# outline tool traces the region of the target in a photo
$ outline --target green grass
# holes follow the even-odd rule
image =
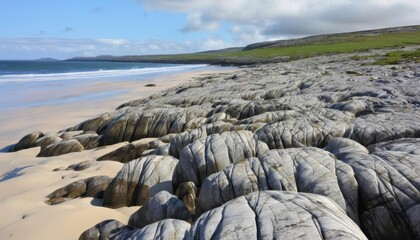
[[[382,58],[374,62],[373,64],[378,65],[394,65],[399,64],[405,62],[413,62],[420,63],[420,49],[418,49],[414,51],[393,51],[388,53]]]
[[[230,56],[266,58],[273,58],[283,56],[288,56],[292,58],[297,58],[339,53],[348,53],[359,52],[373,49],[403,46],[420,44],[420,32],[408,32],[410,33],[388,34],[365,36],[351,36],[344,38],[340,41],[331,43],[323,44],[319,43],[304,45],[257,49],[233,53],[229,53]]]
[[[256,60],[269,59],[273,59],[281,57],[287,57],[292,60],[301,58],[339,53],[351,53],[365,51],[372,49],[376,49],[393,47],[415,45],[420,45],[420,32],[409,32],[405,33],[399,33],[363,36],[354,36],[350,35],[346,37],[341,37],[338,41],[335,37],[334,42],[326,43],[316,43],[303,45],[279,47],[272,47],[256,49],[246,51],[242,51],[222,53],[205,53],[187,54],[174,55],[172,56],[178,59],[188,59],[186,60],[203,59],[212,60],[221,58],[230,59],[252,59]],[[160,57],[164,58],[170,57],[168,55]]]
[[[164,55],[136,56],[132,56],[116,57],[110,60],[119,61],[165,61],[169,62],[184,61],[191,63],[219,63],[223,62],[237,64],[243,63],[244,64],[291,60],[322,55],[328,55],[338,53],[353,53],[376,49],[407,46],[414,45],[420,45],[420,31],[409,31],[407,32],[372,34],[368,35],[352,34],[348,34],[328,35],[313,41],[308,41],[304,44],[289,46],[283,46],[260,48],[249,50],[226,52],[210,52],[186,54]]]

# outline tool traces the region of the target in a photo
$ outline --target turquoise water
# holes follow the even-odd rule
[[[116,84],[120,81],[135,81],[142,85],[149,79],[169,74],[180,72],[205,70],[206,69],[219,68],[205,65],[188,65],[166,64],[140,63],[108,62],[47,61],[0,61],[0,111],[22,107],[44,106],[85,100],[91,98],[99,99],[111,97],[118,94],[124,94],[124,91],[118,90],[113,91],[78,94],[77,89],[82,89],[85,87],[103,82],[111,82]]]

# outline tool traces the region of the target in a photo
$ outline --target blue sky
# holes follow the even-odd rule
[[[75,56],[150,54],[191,52],[235,46],[242,46],[259,41],[299,37],[316,34],[361,30],[375,28],[420,24],[420,1],[414,0],[257,0],[127,0],[1,0],[0,5],[0,59],[30,59],[48,57],[63,59]]]

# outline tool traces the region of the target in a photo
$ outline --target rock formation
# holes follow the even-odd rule
[[[196,186],[200,186],[203,180],[211,174],[220,171],[231,163],[243,161],[247,158],[261,155],[265,153],[268,149],[267,145],[263,142],[253,138],[253,133],[249,131],[235,131],[233,132],[225,132],[221,134],[214,134],[204,138],[195,141],[184,148],[181,154],[179,163],[176,170],[176,177],[174,180],[176,184],[189,181],[195,182]]]
[[[129,221],[129,225],[137,227],[142,228],[152,223],[169,218],[172,219],[178,219],[187,221],[190,220],[191,222],[191,216],[184,204],[184,203],[175,196],[166,191],[160,191],[146,202],[142,207],[131,216]]]
[[[23,137],[14,147],[14,151],[39,146],[39,157],[49,157],[119,143],[119,148],[98,158],[99,162],[110,160],[122,162],[124,166],[108,185],[98,179],[80,180],[58,190],[49,196],[51,204],[77,197],[89,196],[98,190],[103,191],[104,207],[140,206],[139,210],[131,217],[130,227],[114,221],[101,223],[84,233],[81,239],[197,238],[271,239],[275,238],[366,239],[365,235],[370,239],[420,239],[420,150],[420,86],[420,68],[418,63],[409,62],[393,66],[372,65],[373,60],[341,54],[273,64],[266,64],[240,69],[233,73],[206,75],[193,81],[145,98],[123,103],[114,111],[97,116],[54,134],[35,132]],[[81,163],[68,168],[79,172],[94,165],[90,163]],[[373,50],[362,55],[385,54],[385,50]]]
[[[230,200],[256,191],[275,190],[313,193],[328,197],[337,203],[342,209],[346,210],[348,215],[358,224],[358,200],[357,183],[353,176],[354,174],[350,166],[337,160],[336,158],[327,152],[317,148],[292,148],[281,150],[273,150],[269,151],[264,155],[258,158],[250,158],[243,161],[232,164],[221,171],[206,178],[202,184],[198,200],[201,211],[206,211],[221,205]]]
[[[161,191],[165,190],[170,193],[174,193],[172,185],[172,179],[174,170],[179,160],[169,156],[158,156],[154,155],[134,160],[126,163],[117,175],[106,189],[104,195],[104,206],[115,208],[124,206],[143,205],[151,197]]]
[[[236,198],[219,207],[204,213],[201,217],[196,220],[195,224],[191,227],[190,238],[214,239],[312,239],[316,238],[323,239],[335,239],[339,238],[350,239],[367,239],[360,229],[345,213],[339,206],[329,199],[320,195],[277,191],[264,191],[247,194],[249,195]]]

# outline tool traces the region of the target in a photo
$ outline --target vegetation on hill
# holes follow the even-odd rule
[[[227,51],[222,50],[187,54],[163,55],[135,56],[130,56],[114,57],[110,56],[91,58],[75,58],[71,60],[89,60],[122,61],[154,62],[169,63],[197,63],[222,64],[232,64],[237,65],[286,61],[315,56],[340,53],[351,53],[365,51],[373,49],[400,47],[416,45],[420,45],[420,26],[412,26],[410,27],[400,27],[393,31],[388,29],[339,34],[323,35],[293,40],[289,40],[255,44],[251,45],[254,47],[237,48]],[[395,58],[398,54],[393,55],[388,58]],[[404,57],[402,52],[400,57]]]

